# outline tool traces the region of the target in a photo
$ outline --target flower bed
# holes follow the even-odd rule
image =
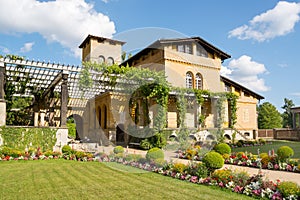
[[[245,153],[241,152],[243,156],[238,156],[237,154],[233,154],[228,157],[225,158],[225,163],[235,165],[252,167],[265,169],[274,170],[278,170],[292,172],[299,173],[300,171],[300,165],[299,165],[297,160],[293,160],[291,159],[284,162],[282,162],[278,160],[276,155],[266,155],[266,157],[259,157],[250,153]]]
[[[132,154],[127,155],[113,154],[108,155],[104,153],[92,154],[83,152],[69,151],[67,153],[63,154],[55,152],[47,152],[43,153],[38,150],[30,154],[27,152],[21,155],[13,154],[11,155],[1,155],[1,161],[22,160],[34,160],[59,159],[75,160],[85,162],[115,162],[145,170],[196,184],[201,184],[223,188],[238,193],[254,197],[270,199],[298,199],[300,194],[300,189],[297,184],[290,182],[281,182],[279,181],[275,182],[264,180],[261,174],[250,176],[244,172],[233,171],[229,169],[214,170],[210,171],[202,162],[191,162],[190,164],[186,165],[182,163],[167,163],[166,161],[162,162],[158,159],[157,161],[150,161],[140,155]],[[245,156],[242,158],[248,160]],[[17,157],[12,156],[17,155]]]
[[[280,153],[279,155],[274,152],[274,150],[270,151],[267,153],[262,153],[258,155],[255,155],[251,153],[243,152],[239,152],[235,153],[227,154],[226,153],[222,155],[226,164],[229,164],[243,166],[258,168],[273,170],[278,170],[299,173],[300,171],[300,165],[298,159],[290,159],[290,157],[293,153],[293,150],[286,146],[282,146],[281,148],[285,152],[287,149],[292,151],[287,153],[289,154],[282,156]],[[178,158],[191,160],[196,161],[201,161],[203,156],[199,147],[195,148],[192,147],[184,151],[178,151]]]

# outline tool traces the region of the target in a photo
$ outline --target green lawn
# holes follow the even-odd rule
[[[28,199],[32,200],[37,199],[70,199],[74,200],[79,199],[165,199],[221,199],[252,199],[246,196],[219,189],[220,188],[194,184],[167,177],[151,172],[147,172],[130,167],[115,163],[81,162],[61,160],[47,160],[45,161],[6,161],[0,162],[0,199]]]
[[[250,152],[254,154],[257,154],[259,148],[260,153],[264,152],[268,153],[270,149],[271,151],[273,148],[276,154],[277,149],[282,146],[289,146],[294,150],[294,154],[293,158],[299,158],[300,160],[300,142],[288,141],[282,141],[284,140],[278,141],[278,140],[276,141],[272,141],[272,144],[268,144],[261,146],[243,147],[234,148],[233,147],[232,152],[241,152],[239,151],[247,152],[245,151]]]

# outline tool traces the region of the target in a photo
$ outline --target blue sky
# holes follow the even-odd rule
[[[26,0],[0,0],[0,54],[17,54],[30,59],[80,65],[81,55],[78,46],[88,34],[121,39],[128,43],[123,48],[127,51],[135,51],[148,45],[157,39],[171,37],[188,36],[199,36],[232,56],[223,63],[222,74],[260,94],[266,98],[261,103],[268,101],[277,107],[279,112],[285,98],[292,99],[295,104],[300,106],[300,94],[299,79],[300,71],[298,61],[300,49],[300,1],[250,0],[228,0],[224,1],[216,0],[124,0],[64,0],[48,1]]]

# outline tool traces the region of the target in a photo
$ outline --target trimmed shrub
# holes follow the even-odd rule
[[[288,146],[281,146],[277,151],[278,158],[280,161],[284,161],[294,155],[294,152],[292,148]]]
[[[214,171],[215,169],[219,169],[223,167],[224,163],[224,160],[222,156],[217,152],[211,151],[212,152],[208,152],[204,157],[202,161],[206,166],[209,170]]]
[[[227,160],[231,157],[230,156],[229,154],[224,154],[221,156],[225,159],[223,160]]]
[[[65,154],[70,154],[72,150],[72,148],[68,145],[64,145],[62,148],[62,153]]]
[[[117,146],[115,147],[114,147],[113,151],[115,154],[124,153],[124,148],[121,146]]]
[[[213,149],[217,152],[221,154],[222,155],[227,154],[231,154],[231,149],[229,145],[225,143],[218,143],[220,144],[216,144]]]
[[[155,160],[160,158],[164,159],[164,154],[163,150],[160,149],[160,148],[154,147],[156,148],[153,148],[147,151],[146,158],[148,160]]]
[[[283,196],[284,197],[288,197],[292,195],[299,195],[300,191],[300,190],[299,186],[295,183],[290,181],[286,181],[279,183],[279,184],[277,188],[279,191]]]

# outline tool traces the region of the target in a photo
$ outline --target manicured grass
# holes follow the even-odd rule
[[[182,181],[150,172],[146,173],[136,169],[116,163],[112,164],[108,164],[95,162],[81,162],[61,160],[48,160],[44,161],[6,161],[0,162],[0,199],[28,199],[32,200],[37,199],[70,199],[74,200],[79,199],[139,199],[203,199],[252,199],[244,195],[240,195],[229,191],[224,191],[215,187],[194,184]]]
[[[294,151],[294,155],[293,158],[297,158],[300,159],[300,142],[289,141],[279,140],[281,141],[276,140],[278,141],[272,141],[272,144],[268,144],[261,146],[242,147],[234,148],[233,147],[232,152],[242,152],[240,151],[247,152],[245,151],[250,152],[254,154],[257,154],[259,148],[260,153],[265,152],[267,153],[273,149],[275,149],[274,150],[276,154],[277,149],[282,146],[287,146],[291,147]]]

